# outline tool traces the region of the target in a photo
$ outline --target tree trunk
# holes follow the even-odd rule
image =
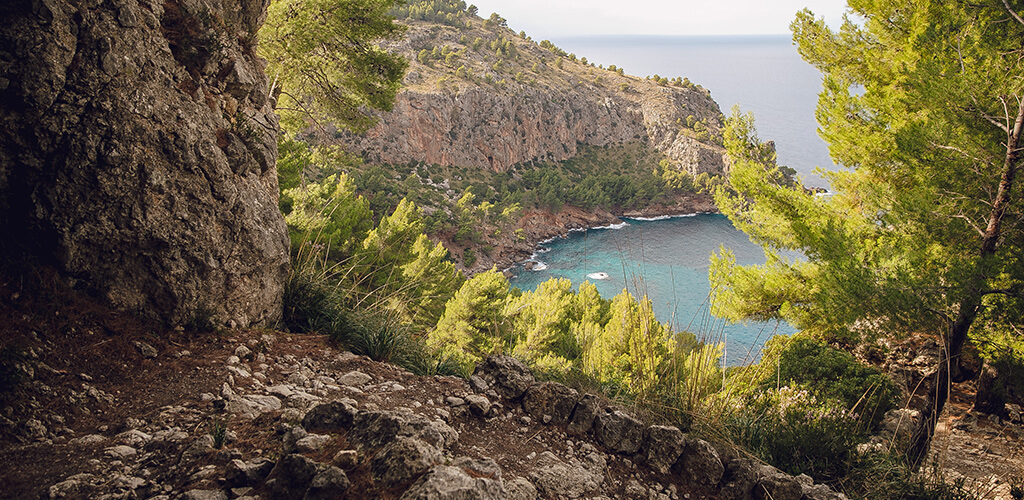
[[[934,429],[949,394],[950,384],[963,381],[963,370],[961,365],[963,345],[967,342],[970,328],[976,318],[981,306],[983,297],[986,293],[985,284],[988,273],[988,262],[999,248],[1003,218],[1011,201],[1016,171],[1021,160],[1021,137],[1024,126],[1024,97],[1018,102],[1018,111],[1012,127],[1008,127],[1006,149],[1000,182],[989,214],[987,226],[982,236],[979,258],[975,272],[966,288],[966,292],[960,300],[957,316],[950,326],[931,393],[933,404],[923,412],[923,426],[912,447],[910,457],[918,463],[925,458]]]
[[[1012,128],[1008,128],[1006,150],[1000,183],[989,214],[987,226],[982,238],[978,266],[967,294],[961,302],[956,319],[950,328],[947,340],[947,360],[952,363],[951,374],[955,379],[960,378],[961,368],[960,361],[963,346],[966,342],[969,329],[976,317],[984,294],[984,281],[987,277],[987,260],[997,252],[1002,234],[1002,224],[1005,213],[1011,201],[1016,171],[1021,158],[1020,140],[1024,126],[1024,97],[1019,102],[1017,115]]]

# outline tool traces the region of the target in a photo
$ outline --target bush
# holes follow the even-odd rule
[[[763,370],[776,376],[762,381],[761,389],[775,388],[788,385],[807,388],[816,399],[830,401],[840,407],[861,415],[866,431],[875,430],[885,413],[896,406],[899,390],[889,377],[875,368],[861,363],[849,353],[835,349],[816,340],[804,337],[775,337],[768,342],[762,364],[775,365],[774,370]]]
[[[419,346],[410,326],[395,319],[381,315],[363,314],[358,321],[359,326],[354,329],[353,334],[348,346],[353,353],[370,357],[374,361],[389,363],[405,367],[421,365],[416,358],[426,355],[425,351]]]
[[[345,305],[345,291],[341,288],[338,280],[329,269],[325,270],[309,259],[304,259],[300,256],[294,260],[284,292],[284,312],[282,320],[282,327],[289,331],[307,333],[319,333],[329,335],[333,340],[346,345],[354,338],[355,327],[349,317],[349,312]]]
[[[893,498],[924,500],[966,500],[980,498],[984,495],[969,491],[963,477],[949,482],[937,468],[929,467],[920,468],[912,464],[904,457],[895,454],[883,453],[871,453],[859,456],[854,460],[851,470],[843,482],[843,488],[850,497],[868,500],[885,500]]]
[[[828,400],[821,401],[805,389],[786,386],[757,393],[748,398],[741,410],[731,416],[727,428],[732,438],[751,452],[780,469],[794,475],[805,473],[819,481],[835,479],[844,476],[849,470],[855,448],[864,432],[856,415]]]

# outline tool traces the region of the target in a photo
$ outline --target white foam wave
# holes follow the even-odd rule
[[[548,268],[547,264],[541,261],[534,261],[534,263],[532,266],[528,267],[529,270],[534,271],[542,271],[547,269]]]
[[[628,219],[639,221],[657,221],[678,218],[692,217],[696,217],[699,213],[693,213],[691,214],[665,215],[650,217],[629,217]],[[703,213],[711,213],[709,212],[700,212]]]
[[[590,228],[595,230],[604,229],[612,229],[614,230],[621,229],[630,225],[626,222],[620,222],[622,223],[596,227]]]

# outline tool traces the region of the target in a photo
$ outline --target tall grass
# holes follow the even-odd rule
[[[444,360],[436,361],[424,342],[423,333],[404,316],[408,305],[400,300],[404,292],[417,284],[403,282],[392,268],[381,286],[367,287],[375,261],[366,258],[350,257],[338,262],[329,261],[326,245],[320,240],[320,235],[307,233],[300,239],[293,256],[291,269],[285,288],[282,327],[290,331],[327,335],[340,346],[356,354],[365,355],[376,361],[393,363],[418,374],[456,374],[450,362]],[[401,283],[397,287],[388,283]]]

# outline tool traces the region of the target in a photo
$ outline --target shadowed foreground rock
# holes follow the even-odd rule
[[[0,252],[16,258],[24,253],[46,265],[54,265],[76,288],[91,292],[116,307],[174,324],[196,321],[241,326],[267,324],[279,318],[288,260],[286,229],[277,205],[276,152],[277,123],[268,94],[268,81],[254,52],[255,34],[263,20],[268,0],[7,0],[0,5],[0,103],[0,232],[20,237],[3,243]]]

